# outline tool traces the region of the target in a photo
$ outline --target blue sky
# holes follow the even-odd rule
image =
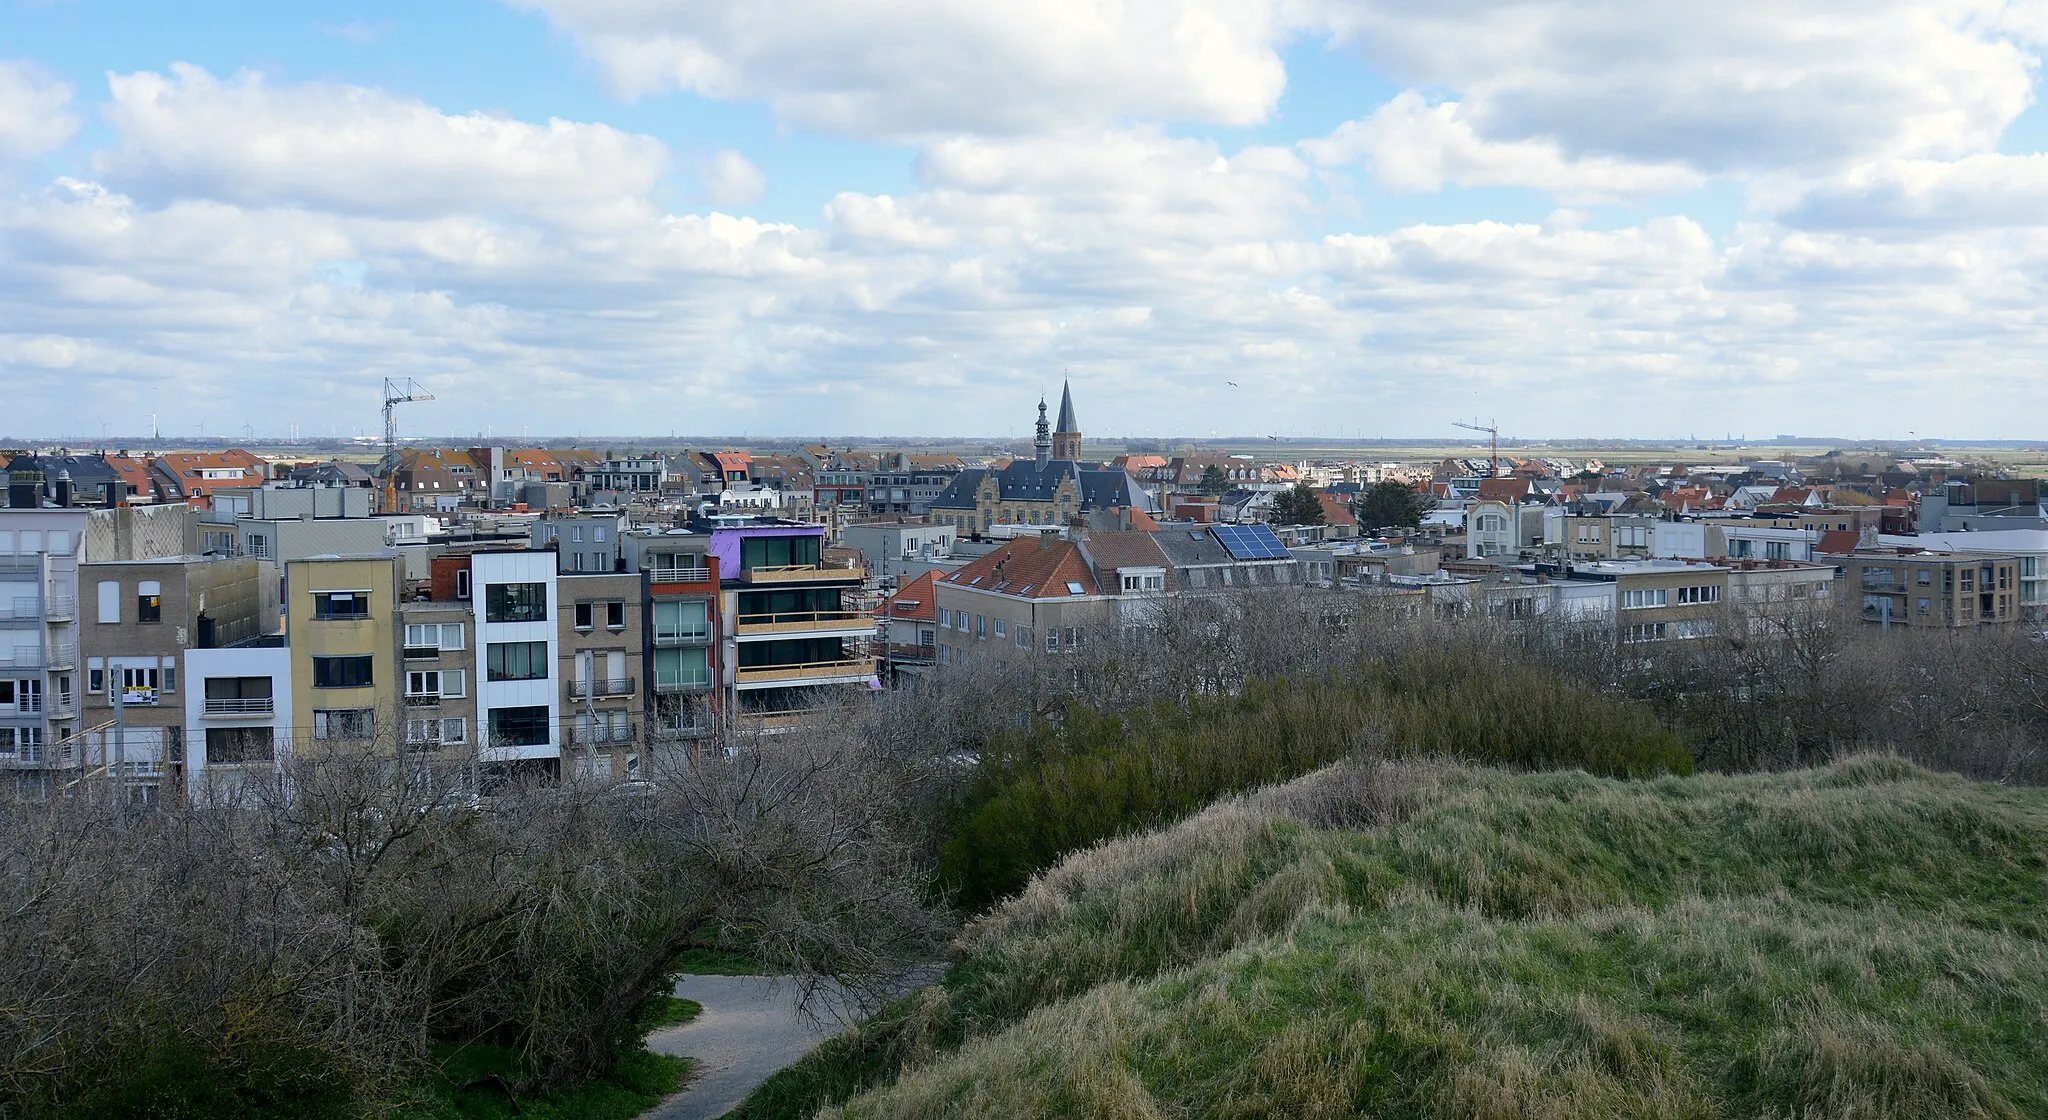
[[[143,425],[369,430],[381,375],[419,376],[440,398],[412,413],[423,430],[590,433],[999,434],[1021,430],[1039,391],[1070,370],[1098,431],[1158,435],[1256,431],[1381,436],[1437,434],[1452,416],[1495,415],[1523,436],[1666,436],[1724,429],[2031,439],[2043,394],[2048,119],[2036,105],[2041,5],[1953,2],[1644,3],[1624,9],[1481,0],[1454,9],[1381,0],[1164,0],[1140,8],[1077,0],[994,7],[968,0],[788,0],[772,7],[641,0],[274,4],[0,0],[0,374],[21,388],[0,435],[38,439]]]

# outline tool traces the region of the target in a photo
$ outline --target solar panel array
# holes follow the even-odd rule
[[[1261,524],[1213,526],[1210,531],[1236,560],[1253,560],[1289,559],[1292,555],[1269,526]]]

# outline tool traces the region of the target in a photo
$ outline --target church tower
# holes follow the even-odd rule
[[[1038,416],[1036,424],[1035,459],[1038,466],[1043,467],[1051,460],[1052,438],[1049,434],[1049,426],[1047,418],[1047,405],[1042,398],[1038,408]]]
[[[1067,462],[1080,462],[1082,438],[1074,412],[1069,385],[1063,382],[1063,393],[1056,426],[1051,436],[1051,458],[1056,461]]]

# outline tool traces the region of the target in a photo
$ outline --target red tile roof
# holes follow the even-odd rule
[[[935,599],[936,572],[927,572],[922,574],[903,587],[886,604],[888,617],[918,621],[935,622],[937,617]]]
[[[1834,530],[1822,534],[1816,548],[1817,554],[1837,555],[1851,553],[1859,546],[1860,536],[1856,531]]]
[[[981,557],[945,578],[946,583],[1023,598],[1050,599],[1100,595],[1099,586],[1075,543],[1067,540],[1042,541],[1034,536],[1017,539],[1001,549]],[[1071,591],[1070,584],[1081,589]]]

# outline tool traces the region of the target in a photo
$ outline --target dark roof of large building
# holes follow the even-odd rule
[[[1115,507],[1129,507],[1149,511],[1157,510],[1156,504],[1125,471],[1088,469],[1070,461],[1052,461],[1041,465],[1035,460],[1021,458],[994,472],[1000,501],[1052,502],[1062,481],[1069,478],[1076,479],[1080,513]],[[976,495],[989,469],[964,469],[930,505],[935,508],[976,509]]]
[[[1061,433],[1076,433],[1080,431],[1075,415],[1071,396],[1070,385],[1063,382],[1062,398],[1056,425],[1054,431]]]

